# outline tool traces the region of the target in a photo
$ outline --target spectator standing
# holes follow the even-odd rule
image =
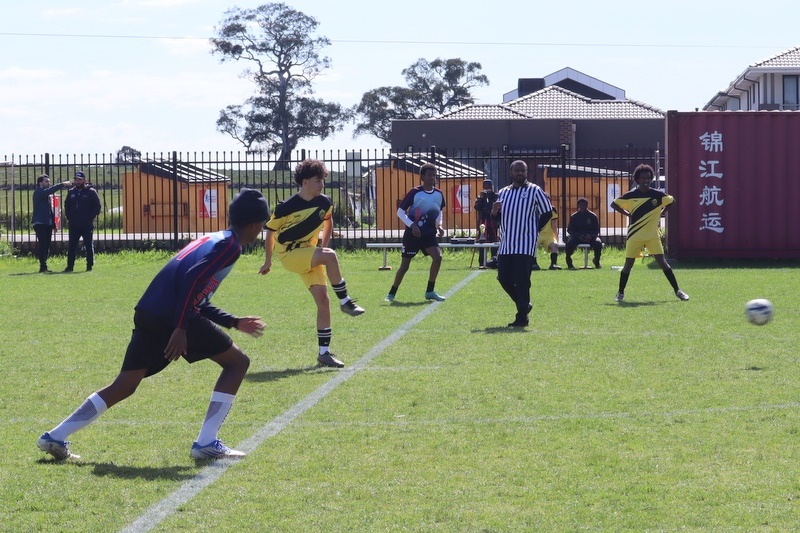
[[[222,369],[213,390],[205,419],[196,440],[191,446],[190,455],[196,459],[234,458],[245,456],[243,452],[230,449],[219,440],[217,434],[230,409],[249,366],[249,359],[219,326],[236,329],[254,337],[260,337],[266,324],[257,316],[236,317],[212,305],[210,299],[240,256],[243,244],[252,244],[260,234],[269,214],[267,203],[259,191],[243,188],[229,206],[230,226],[227,230],[206,235],[190,243],[167,263],[155,277],[135,307],[133,332],[119,374],[111,384],[92,394],[70,415],[54,428],[40,436],[37,442],[38,447],[58,460],[80,457],[71,453],[66,438],[95,421],[112,406],[131,396],[144,378],[154,375],[182,357],[190,363],[208,359],[219,365]]]
[[[67,265],[64,272],[73,272],[79,242],[82,238],[86,253],[86,271],[92,271],[94,263],[94,252],[93,241],[94,219],[99,215],[101,208],[100,200],[96,190],[87,183],[84,171],[76,171],[74,179],[74,186],[70,188],[64,205],[64,213],[67,219],[69,227],[68,236],[68,243]]]
[[[493,184],[492,180],[487,178],[483,180],[482,186],[483,188],[475,203],[474,208],[478,216],[478,230],[479,240],[488,243],[496,243],[498,240],[498,230],[497,223],[491,216],[491,212],[492,206],[497,199],[497,194],[493,189]],[[491,260],[485,263],[485,248],[479,248],[479,264],[484,265],[489,268],[497,268],[496,262],[497,248],[491,248]]]
[[[341,311],[351,316],[364,314],[364,309],[359,306],[348,296],[346,283],[342,275],[336,251],[328,247],[333,231],[332,219],[333,203],[323,192],[328,170],[323,162],[315,159],[307,159],[297,164],[293,178],[300,188],[298,192],[286,201],[278,204],[266,225],[265,252],[265,262],[258,272],[263,276],[271,271],[273,251],[287,270],[297,273],[310,292],[317,308],[316,323],[319,351],[317,360],[320,365],[338,368],[345,366],[331,351],[332,326],[327,283],[328,278],[339,301]],[[322,247],[318,247],[320,229],[322,229]]]
[[[510,165],[512,183],[499,191],[498,199],[492,207],[492,216],[500,216],[501,238],[498,253],[498,282],[515,304],[516,314],[514,321],[508,324],[509,327],[526,327],[529,323],[529,314],[532,309],[530,298],[530,278],[537,245],[538,225],[543,215],[551,213],[553,208],[550,201],[542,189],[527,180],[528,166],[523,160],[516,160]]]
[[[33,209],[32,222],[37,240],[37,257],[39,261],[39,273],[51,273],[47,265],[52,237],[52,232],[56,229],[54,212],[49,197],[56,192],[72,184],[68,181],[59,183],[51,187],[49,177],[46,173],[37,178],[37,187],[33,194]]]
[[[413,258],[421,251],[432,258],[425,295],[425,300],[443,301],[447,298],[435,292],[435,285],[442,260],[442,251],[436,238],[444,235],[442,224],[442,211],[445,206],[444,196],[441,190],[435,186],[437,176],[434,164],[423,164],[420,169],[420,177],[422,184],[411,189],[400,203],[397,212],[398,217],[406,227],[403,237],[403,245],[401,253],[401,264],[385,300],[392,303]]]
[[[568,230],[569,238],[566,243],[565,248],[567,267],[571,270],[575,270],[572,257],[579,244],[589,244],[594,252],[593,263],[596,269],[601,268],[600,261],[602,250],[602,243],[599,237],[600,233],[600,225],[598,216],[588,209],[588,200],[582,196],[577,202],[577,211],[571,215],[568,225]]]
[[[676,202],[673,197],[649,186],[655,175],[653,168],[649,165],[641,164],[634,169],[633,178],[638,187],[611,202],[611,207],[629,218],[629,224],[626,245],[626,259],[620,275],[619,288],[615,298],[617,302],[623,301],[625,296],[624,292],[632,269],[636,259],[644,247],[656,260],[679,300],[689,300],[689,295],[680,289],[674,273],[665,258],[659,229],[660,217]]]

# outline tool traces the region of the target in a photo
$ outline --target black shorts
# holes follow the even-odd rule
[[[134,316],[134,329],[122,365],[122,371],[147,369],[146,377],[153,375],[164,369],[171,362],[164,356],[164,351],[175,328],[171,325],[170,321],[141,310],[136,310]],[[233,344],[232,339],[219,326],[202,316],[190,321],[186,329],[188,348],[184,359],[191,363],[216,356],[228,350]]]
[[[407,228],[404,233],[402,242],[403,246],[401,252],[401,257],[415,257],[419,251],[423,251],[424,255],[428,255],[426,250],[431,247],[440,247],[435,235],[423,235],[418,238],[414,236],[411,229]]]

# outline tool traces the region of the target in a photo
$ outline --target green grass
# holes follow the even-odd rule
[[[515,311],[491,271],[483,271],[354,375],[158,525],[154,531],[414,531],[475,532],[538,531],[788,531],[798,528],[800,406],[797,346],[800,281],[797,262],[672,263],[679,281],[692,300],[680,303],[651,259],[636,263],[623,304],[614,303],[621,252],[607,249],[601,270],[532,273],[534,310],[529,328],[515,332],[504,327]],[[119,531],[204,469],[187,454],[204,415],[217,370],[212,363],[176,364],[143,383],[136,394],[69,439],[82,460],[55,464],[34,446],[38,435],[58,423],[93,391],[107,384],[117,373],[130,331],[133,304],[168,255],[128,253],[98,256],[94,273],[38,275],[34,258],[0,259],[4,306],[0,309],[1,413],[6,436],[0,460],[0,522],[2,531]],[[278,266],[266,277],[256,276],[261,254],[245,255],[214,296],[215,303],[237,314],[261,314],[269,324],[265,337],[256,340],[233,332],[234,340],[251,356],[252,366],[220,435],[231,446],[244,441],[335,376],[337,371],[313,368],[316,345],[313,302],[298,279]],[[431,304],[422,302],[429,260],[415,259],[392,306],[382,301],[395,273],[378,271],[381,253],[361,251],[341,256],[350,291],[368,311],[358,319],[335,313],[333,349],[346,363],[354,363]],[[436,290],[444,294],[471,274],[468,252],[447,252]],[[748,324],[742,316],[745,300],[766,297],[775,304],[775,320],[762,328]],[[55,257],[50,267],[60,270],[64,257]],[[393,251],[389,262],[396,267],[400,256]]]

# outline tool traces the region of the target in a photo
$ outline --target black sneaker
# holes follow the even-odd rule
[[[73,272],[73,267],[66,267],[62,272],[69,273]]]
[[[593,259],[593,263],[596,269],[600,269],[601,267],[601,265],[599,259],[595,259],[594,261]]]
[[[529,319],[526,317],[522,319],[518,318],[516,319],[512,322],[507,325],[509,327],[525,327],[529,325]]]
[[[337,359],[335,355],[329,352],[325,354],[319,354],[317,360],[320,366],[324,366],[337,368],[341,368],[345,366],[343,362]]]

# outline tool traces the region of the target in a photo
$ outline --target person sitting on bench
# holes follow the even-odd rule
[[[586,244],[590,245],[594,252],[594,256],[593,263],[596,268],[601,268],[600,259],[603,245],[599,237],[600,231],[600,226],[598,216],[588,209],[588,200],[582,196],[577,202],[577,211],[573,213],[570,217],[567,230],[570,237],[565,244],[566,261],[568,269],[575,270],[572,259],[572,255],[580,244]]]

